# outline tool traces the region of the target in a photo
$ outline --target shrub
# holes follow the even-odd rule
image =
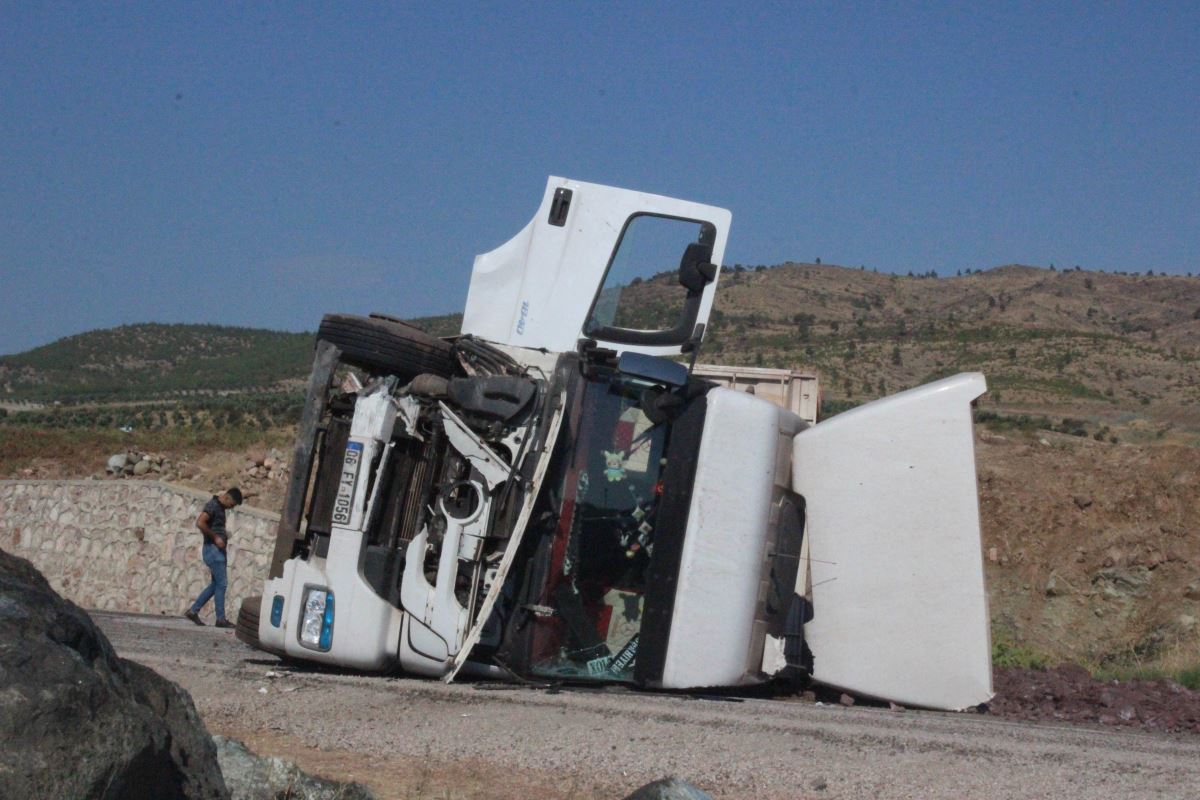
[[[1044,669],[1048,662],[1046,657],[1027,647],[1014,642],[1006,635],[993,632],[992,655],[992,662],[994,667],[1005,668],[1019,668]]]

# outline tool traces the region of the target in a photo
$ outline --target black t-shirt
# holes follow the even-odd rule
[[[226,510],[217,496],[213,496],[203,507],[203,512],[208,515],[208,524],[213,533],[219,535],[223,538],[228,539],[228,535],[226,529]]]

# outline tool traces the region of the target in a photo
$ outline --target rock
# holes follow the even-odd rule
[[[1099,570],[1093,575],[1092,580],[1093,585],[1098,587],[1108,596],[1118,598],[1132,595],[1137,596],[1143,594],[1150,582],[1150,572],[1145,566],[1135,566],[1130,568],[1112,567]]]
[[[1181,614],[1177,620],[1177,625],[1182,632],[1190,632],[1196,628],[1197,620],[1194,616],[1186,614]]]
[[[110,473],[117,473],[123,470],[127,462],[127,455],[123,453],[111,455],[107,460],[106,471]]]
[[[0,771],[0,797],[127,798],[229,798],[218,764],[216,750],[187,692],[146,667],[118,658],[105,637],[82,610],[58,596],[31,563],[0,550],[0,675],[4,675],[4,701],[0,706],[0,741],[4,742],[3,767]]]
[[[643,786],[624,798],[624,800],[713,800],[710,795],[687,781],[672,777],[655,781]]]
[[[132,470],[132,473],[137,476],[141,476],[147,474],[151,468],[150,462],[144,459],[135,464]]]
[[[291,800],[374,800],[374,795],[360,784],[332,781],[308,775],[290,762],[277,758],[259,756],[251,752],[239,741],[215,735],[217,754],[232,800],[275,800],[282,797]]]
[[[1052,572],[1048,579],[1044,589],[1044,594],[1048,597],[1056,597],[1064,593],[1062,589],[1059,585],[1057,575]]]
[[[850,695],[846,693],[842,693],[839,698],[839,702],[841,705],[849,707],[855,705],[855,699]]]
[[[1078,509],[1083,510],[1089,507],[1093,504],[1093,500],[1090,496],[1084,495],[1076,495],[1072,498],[1074,503]]]

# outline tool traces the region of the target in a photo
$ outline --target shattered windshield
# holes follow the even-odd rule
[[[558,469],[560,508],[551,546],[549,570],[532,639],[531,668],[536,675],[571,679],[632,680],[642,616],[647,567],[654,547],[654,524],[662,487],[660,479],[670,424],[653,425],[638,405],[645,384],[616,376],[610,381],[588,382],[576,419],[570,457]]]

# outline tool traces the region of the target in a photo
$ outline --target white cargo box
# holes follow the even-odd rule
[[[728,388],[750,393],[784,408],[796,414],[810,424],[816,424],[820,403],[820,391],[817,373],[788,369],[743,367],[697,364],[694,369],[694,374]]]

